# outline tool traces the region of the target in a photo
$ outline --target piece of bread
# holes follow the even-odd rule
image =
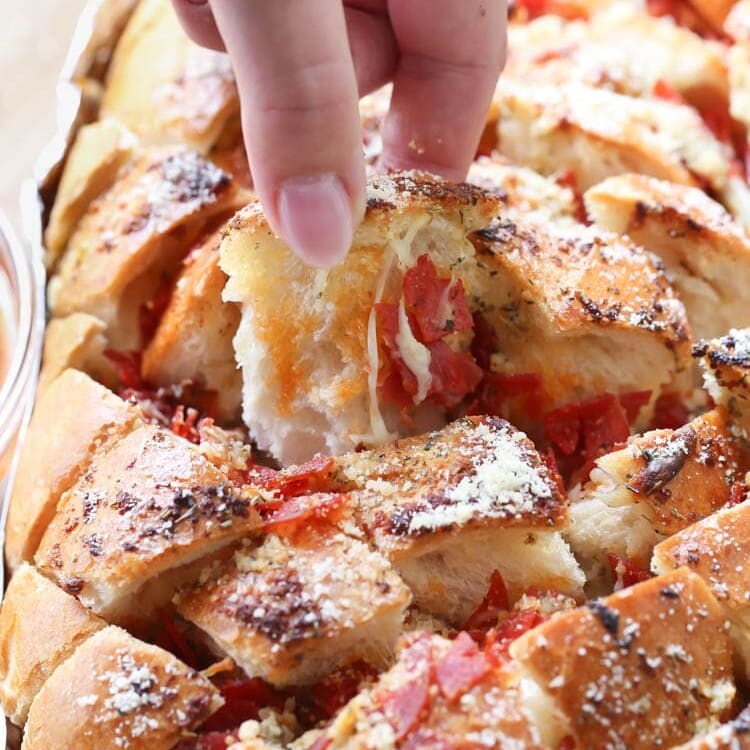
[[[512,164],[495,152],[491,157],[481,157],[472,163],[467,178],[468,182],[498,195],[504,203],[505,210],[503,215],[514,221],[544,224],[557,223],[567,226],[574,226],[578,207],[573,190],[539,174],[528,168]]]
[[[690,4],[704,17],[715,31],[720,32],[730,11],[735,4],[736,0],[689,0]]]
[[[689,527],[660,543],[653,552],[652,569],[658,573],[664,573],[685,565],[703,579],[713,592],[732,624],[731,634],[735,645],[735,653],[746,680],[750,680],[750,582],[746,573],[750,552],[750,504],[746,501],[735,506],[725,508]]]
[[[93,201],[113,184],[119,172],[132,156],[136,143],[135,137],[117,120],[106,118],[81,128],[67,157],[44,236],[47,253],[45,261],[48,268],[53,269],[61,256],[76,225]]]
[[[144,421],[139,408],[123,401],[84,374],[74,370],[67,370],[48,386],[36,405],[20,457],[18,472],[11,497],[6,527],[5,558],[12,572],[23,561],[31,561],[42,537],[56,511],[59,498],[85,474],[95,456],[117,442]]]
[[[745,439],[750,439],[750,351],[750,329],[731,329],[728,334],[720,338],[696,343],[694,353],[703,371],[704,386],[716,404],[721,405],[726,408],[735,427]]]
[[[394,565],[410,588],[417,607],[453,625],[462,626],[484,598],[493,571],[500,571],[512,603],[530,588],[556,591],[581,599],[583,575],[560,533],[567,522],[567,500],[528,437],[497,417],[463,419],[431,437],[406,441],[402,450],[379,457],[380,475],[369,470],[370,458],[360,463],[354,455],[346,470],[346,476],[365,478],[362,489],[352,492],[349,508],[356,524],[375,547]],[[388,466],[408,466],[407,471],[388,471]]]
[[[714,730],[704,734],[687,743],[680,746],[674,750],[750,750],[750,712],[746,708],[736,718]]]
[[[589,229],[546,233],[541,227],[501,221],[488,228],[491,218],[502,210],[499,198],[472,186],[448,184],[426,175],[396,173],[370,181],[368,212],[345,263],[325,273],[305,267],[271,231],[256,203],[237,214],[222,244],[222,268],[230,275],[224,298],[242,304],[242,319],[234,344],[243,373],[244,420],[257,444],[285,464],[303,461],[318,452],[340,453],[360,445],[382,444],[391,437],[412,434],[446,423],[461,403],[470,402],[482,377],[472,347],[476,321],[468,316],[481,315],[491,333],[478,343],[491,371],[500,375],[532,375],[542,379],[538,407],[543,410],[610,392],[649,390],[655,394],[689,370],[688,336],[683,309],[653,258],[622,238]],[[440,307],[440,294],[454,295],[448,307]],[[403,386],[404,400],[399,402],[398,388]]]
[[[588,482],[570,506],[571,521],[566,536],[585,571],[592,590],[601,593],[611,588],[607,554],[613,554],[644,570],[648,570],[652,551],[659,542],[723,507],[732,497],[732,486],[743,481],[746,463],[737,440],[732,434],[726,412],[720,408],[703,414],[677,430],[657,430],[632,438],[627,447],[599,458]]]
[[[685,305],[693,334],[697,339],[723,335],[732,327],[750,326],[750,310],[744,301],[744,294],[750,283],[750,238],[723,208],[699,189],[661,181],[642,175],[629,174],[610,178],[588,190],[584,197],[589,216],[599,225],[618,234],[625,234],[661,258],[680,298]]]
[[[518,673],[510,666],[490,662],[465,633],[452,642],[438,636],[423,633],[410,636],[405,642],[397,662],[373,687],[354,698],[339,714],[318,741],[332,750],[359,750],[365,748],[421,747],[426,748],[460,747],[467,746],[533,750],[556,746],[533,723],[522,701]],[[467,672],[458,671],[467,661],[470,665]]]
[[[238,423],[241,409],[241,376],[234,358],[232,342],[239,324],[240,313],[236,304],[222,301],[221,294],[227,278],[218,265],[221,230],[212,235],[185,259],[184,267],[173,286],[167,308],[160,320],[153,337],[143,353],[142,374],[146,381],[157,386],[166,386],[188,380],[216,393],[218,404],[218,418],[223,422]]]
[[[725,20],[723,27],[724,32],[735,42],[742,43],[750,41],[750,0],[735,0]]]
[[[94,611],[117,622],[149,617],[153,609],[171,600],[174,579],[169,575],[259,530],[261,523],[253,505],[258,499],[257,493],[227,486],[228,476],[206,460],[193,444],[158,427],[146,425],[132,431],[94,461],[87,472],[61,497],[55,517],[50,521],[34,557],[38,568]]]
[[[37,392],[41,393],[67,369],[72,369],[86,373],[96,380],[110,387],[117,386],[117,377],[112,362],[104,355],[107,345],[104,322],[86,313],[74,313],[63,318],[55,318],[48,323],[45,335],[41,370]]]
[[[31,702],[55,669],[74,652],[81,643],[106,626],[106,622],[89,612],[73,597],[42,576],[30,565],[23,563],[15,573],[5,593],[0,616],[0,699],[7,715],[13,723],[20,727],[24,725]]]
[[[205,231],[212,229],[211,222],[220,221],[244,203],[246,194],[236,186],[229,176],[194,152],[181,147],[148,149],[139,154],[113,186],[91,204],[78,224],[48,289],[49,307],[55,318],[76,312],[85,312],[100,318],[107,326],[107,335],[112,348],[124,350],[139,349],[142,343],[141,310],[156,294],[165,279],[177,271],[181,260]]]
[[[239,100],[229,58],[225,55],[199,46],[190,40],[182,29],[169,0],[141,0],[118,42],[108,71],[101,104],[101,115],[116,118],[145,141],[152,144],[183,143],[207,155],[230,123],[239,118]]]
[[[221,706],[222,701],[215,687],[204,677],[164,650],[135,639],[124,631],[112,626],[102,630],[84,642],[53,673],[36,696],[30,709],[21,750],[59,750],[64,747],[79,750],[101,750],[105,748],[127,748],[131,750],[169,750]]]
[[[730,153],[727,147],[717,141],[696,111],[688,106],[664,100],[635,98],[573,82],[559,85],[524,83],[510,79],[501,81],[496,94],[500,109],[498,124],[499,151],[505,155],[546,175],[569,170],[575,175],[579,189],[586,190],[610,176],[635,172],[690,186],[706,183],[720,196],[726,190],[730,174]]]
[[[509,652],[520,664],[526,677],[535,681],[569,720],[571,734],[580,748],[619,747],[641,750],[687,742],[696,733],[713,727],[730,707],[736,693],[731,666],[731,650],[723,612],[705,583],[697,576],[683,569],[632,587],[571,612],[558,614],[512,643]]]
[[[412,597],[409,590],[391,568],[385,558],[362,542],[328,528],[299,533],[290,539],[269,535],[260,545],[240,548],[228,562],[206,570],[197,583],[178,594],[175,600],[177,611],[204,632],[251,677],[257,676],[279,686],[314,684],[339,667],[361,660],[380,668],[387,666],[393,655],[397,638],[401,635],[403,614]]]

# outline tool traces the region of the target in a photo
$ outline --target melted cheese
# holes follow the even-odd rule
[[[404,301],[402,296],[399,305],[399,328],[396,341],[405,364],[417,378],[418,390],[413,399],[415,404],[421,403],[426,397],[432,383],[432,375],[430,370],[431,354],[428,348],[416,339],[412,331],[405,309]]]
[[[400,237],[393,237],[390,241],[390,247],[398,258],[401,266],[406,269],[412,266],[416,261],[415,253],[413,247],[416,236],[420,231],[430,223],[431,218],[427,213],[414,218],[411,222],[408,230]]]

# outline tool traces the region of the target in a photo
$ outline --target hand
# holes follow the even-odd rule
[[[365,173],[357,99],[392,79],[394,86],[391,108],[384,125],[384,167],[423,169],[452,179],[463,180],[477,146],[505,52],[506,0],[286,0],[173,0],[184,27],[198,44],[227,50],[232,60],[241,98],[244,137],[255,186],[271,226],[309,264],[327,268],[343,260],[351,244],[354,227],[364,213]]]

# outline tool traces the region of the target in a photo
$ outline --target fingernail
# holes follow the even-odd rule
[[[288,179],[280,189],[278,205],[280,227],[283,237],[297,255],[308,264],[320,268],[330,268],[341,262],[346,256],[351,246],[353,235],[352,211],[349,196],[340,178],[330,175]]]

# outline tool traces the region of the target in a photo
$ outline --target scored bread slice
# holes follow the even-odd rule
[[[500,418],[484,417],[461,419],[436,437],[408,441],[406,448],[381,462],[384,472],[369,477],[363,489],[352,492],[350,509],[358,526],[376,549],[388,558],[411,589],[416,606],[454,625],[462,625],[483,600],[493,571],[500,571],[512,602],[530,588],[554,590],[581,599],[583,575],[560,532],[567,522],[567,499],[528,437]],[[399,464],[409,468],[395,476],[387,467]],[[358,468],[355,460],[347,475],[356,476]]]
[[[732,434],[725,409],[719,408],[703,414],[677,430],[657,430],[632,438],[626,448],[599,457],[588,481],[570,507],[571,523],[565,535],[585,571],[593,591],[601,593],[611,586],[607,554],[613,554],[644,570],[648,570],[652,551],[659,542],[722,507],[730,500],[733,486],[743,481],[746,463],[737,440]]]
[[[711,340],[697,342],[692,353],[698,360],[703,372],[704,386],[716,404],[724,406],[728,412],[735,428],[746,439],[750,438],[750,329],[731,329],[727,335]]]
[[[182,147],[166,147],[146,150],[135,157],[124,174],[103,194],[91,204],[79,223],[59,264],[57,273],[50,281],[48,296],[51,312],[57,317],[76,312],[86,312],[100,318],[107,325],[110,344],[115,349],[138,349],[141,344],[140,308],[155,296],[165,277],[177,271],[182,258],[211,222],[227,216],[244,202],[245,196],[228,175],[194,152]]]
[[[510,644],[510,653],[521,665],[526,679],[533,680],[569,720],[570,731],[579,748],[626,747],[635,750],[674,745],[690,740],[695,733],[715,725],[732,704],[735,693],[731,664],[731,648],[723,612],[703,580],[684,568],[636,585],[573,611],[558,614]]]
[[[575,195],[572,190],[526,167],[512,164],[497,153],[489,157],[481,157],[472,163],[467,178],[468,182],[498,195],[504,203],[505,209],[504,215],[515,221],[542,223],[561,223],[568,226],[574,226],[577,208]]]
[[[535,374],[542,382],[535,396],[538,412],[608,393],[650,391],[654,397],[664,388],[680,388],[690,369],[689,332],[683,307],[655,258],[624,237],[592,228],[567,229],[559,226],[548,234],[539,227],[500,221],[473,236],[479,266],[491,270],[484,282],[482,316],[494,328],[495,348],[488,351],[491,371],[505,375]],[[509,419],[523,427],[530,415],[514,410],[511,402]]]
[[[63,252],[78,222],[93,201],[113,184],[123,166],[130,160],[136,146],[136,138],[119,122],[111,118],[106,118],[80,128],[66,160],[44,237],[47,252],[45,261],[48,268],[53,269]]]
[[[103,353],[107,349],[106,326],[101,320],[86,313],[74,313],[63,318],[55,318],[48,323],[45,333],[41,372],[39,377],[38,392],[43,392],[64,370],[71,369],[86,373],[95,380],[110,387],[117,386],[116,374],[112,364]]]
[[[474,250],[466,235],[488,223],[501,208],[499,199],[471,186],[450,184],[418,173],[397,173],[372,179],[369,187],[366,217],[357,229],[346,261],[329,271],[318,271],[304,264],[272,232],[258,203],[252,204],[233,217],[221,248],[221,267],[229,276],[224,299],[242,304],[242,321],[235,340],[236,358],[242,367],[244,419],[260,448],[270,451],[285,464],[303,461],[317,452],[337,454],[364,444],[381,444],[393,437],[388,421],[396,434],[408,431],[397,410],[383,416],[376,393],[379,365],[376,303],[398,304],[403,273],[427,253],[441,273],[460,280],[462,269],[473,262]],[[441,408],[427,404],[422,419],[418,419],[412,433],[446,422]]]
[[[52,673],[81,643],[106,626],[106,622],[89,612],[73,597],[39,574],[33,566],[23,563],[15,573],[5,593],[0,614],[0,699],[7,715],[13,723],[20,727],[24,725],[32,701]]]
[[[652,569],[658,573],[664,573],[680,566],[686,566],[703,579],[713,592],[732,624],[732,635],[738,660],[746,679],[750,680],[750,581],[747,570],[750,553],[750,504],[746,501],[732,507],[725,508],[678,533],[658,545],[654,551]]]
[[[41,573],[55,579],[62,588],[76,595],[86,606],[105,617],[119,621],[149,617],[152,609],[170,601],[173,579],[159,578],[162,573],[174,572],[260,529],[261,522],[252,504],[260,500],[256,492],[229,488],[227,475],[205,459],[196,446],[166,430],[150,425],[139,427],[96,458],[87,471],[61,498],[57,512],[45,531],[34,559]]]
[[[425,633],[413,633],[405,639],[397,662],[389,671],[382,674],[375,685],[356,696],[336,717],[320,737],[321,746],[337,750],[357,750],[364,748],[422,747],[427,748],[462,747],[524,748],[530,750],[556,746],[562,737],[542,733],[532,721],[521,699],[518,673],[512,666],[491,662],[464,632],[453,641]]]
[[[88,469],[95,457],[143,423],[142,413],[137,407],[125,402],[81,372],[68,369],[48,386],[37,402],[20,455],[19,466],[11,496],[6,526],[5,557],[11,572],[23,561],[31,561],[45,531],[55,514],[59,499]]]
[[[169,0],[141,0],[117,43],[108,71],[101,103],[101,115],[115,117],[148,143],[160,144],[181,142],[207,154],[234,118],[239,118],[239,100],[230,62],[226,55],[197,45],[187,37]]]
[[[500,83],[496,95],[500,109],[498,124],[499,149],[503,154],[544,174],[570,170],[575,175],[579,189],[585,190],[611,176],[633,172],[641,173],[684,185],[708,184],[719,196],[726,191],[730,175],[730,150],[714,137],[695,110],[688,106],[664,100],[641,99],[575,83],[554,86],[505,80]]]
[[[694,337],[711,337],[723,335],[731,328],[750,325],[750,311],[744,301],[744,292],[750,284],[750,239],[724,208],[700,190],[654,179],[643,175],[629,174],[610,178],[588,190],[584,198],[589,215],[599,225],[616,233],[629,235],[633,240],[661,258],[680,298],[685,305]]]
[[[31,706],[21,750],[59,750],[64,747],[79,750],[100,750],[104,748],[127,748],[131,750],[170,750],[189,732],[197,727],[223,704],[216,688],[204,677],[164,650],[138,640],[117,627],[109,626],[95,634],[76,649],[53,673],[36,696]]]
[[[186,258],[184,266],[173,287],[168,305],[149,344],[143,352],[142,375],[146,381],[157,386],[164,386],[189,380],[217,394],[218,419],[237,423],[241,409],[241,376],[234,359],[232,340],[239,324],[240,312],[235,304],[222,301],[221,294],[227,278],[218,266],[219,256],[218,250],[221,232],[212,235]]]
[[[297,535],[291,540],[269,534],[260,545],[240,548],[229,561],[206,571],[196,584],[185,589],[175,599],[177,611],[200,628],[251,677],[258,676],[278,686],[313,684],[337,668],[361,660],[381,668],[387,665],[393,655],[397,638],[401,635],[403,614],[410,600],[409,591],[382,556],[361,542],[329,528]]]

